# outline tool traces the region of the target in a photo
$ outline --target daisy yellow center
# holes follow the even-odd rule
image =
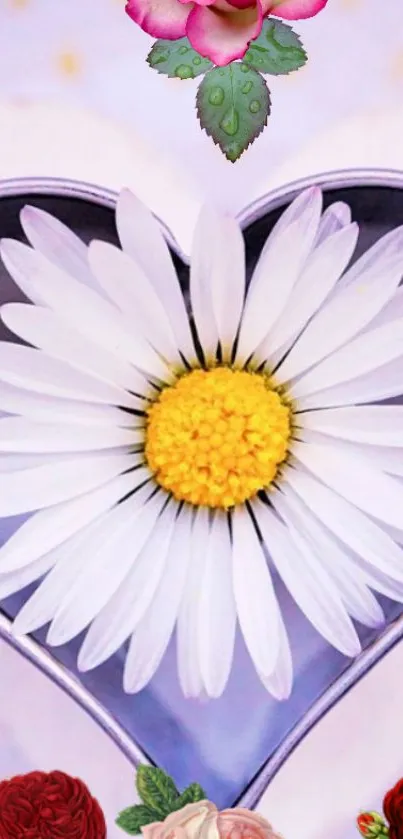
[[[225,509],[246,501],[272,482],[280,465],[286,457],[290,432],[290,410],[271,387],[267,376],[223,367],[210,370],[196,370],[184,375],[173,385],[164,389],[148,411],[146,433],[145,456],[157,482],[177,499],[194,505]]]

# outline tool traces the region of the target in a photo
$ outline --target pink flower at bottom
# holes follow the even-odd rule
[[[218,815],[217,824],[219,839],[280,839],[279,835],[275,833],[271,825],[262,817],[256,813],[243,808],[238,807],[223,811]]]
[[[186,806],[168,816],[164,822],[156,822],[142,828],[143,839],[281,839],[268,822],[262,817],[255,813],[243,808],[234,808],[219,812],[213,803],[206,801],[201,801]]]
[[[128,0],[126,10],[129,16],[146,32],[154,37],[174,40],[187,36],[194,49],[201,55],[210,59],[216,66],[224,66],[232,61],[243,57],[251,41],[258,37],[262,28],[263,21],[269,14],[288,19],[307,18],[315,15],[325,7],[327,0],[196,0],[189,2],[185,0]]]

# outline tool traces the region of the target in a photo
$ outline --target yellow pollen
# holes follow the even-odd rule
[[[148,410],[145,452],[147,462],[157,482],[178,500],[201,506],[226,509],[245,502],[274,480],[279,466],[286,458],[291,429],[291,414],[278,393],[271,389],[268,376],[222,367],[206,371],[198,369],[182,376],[175,384],[164,389]]]

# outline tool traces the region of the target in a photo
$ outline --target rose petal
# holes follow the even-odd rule
[[[209,6],[215,4],[215,0],[194,0],[197,5],[204,6]],[[189,4],[189,0],[179,0],[177,1],[183,4]]]
[[[218,828],[220,839],[236,839],[240,836],[246,836],[250,839],[279,839],[272,827],[264,818],[255,813],[244,808],[236,807],[221,812],[218,817]]]
[[[314,16],[322,10],[326,5],[328,0],[275,0],[271,3],[270,14],[274,16],[289,20],[309,18]]]
[[[262,25],[262,6],[259,0],[254,7],[228,12],[217,9],[216,5],[212,7],[195,5],[187,18],[186,33],[194,49],[203,56],[209,58],[216,66],[224,66],[233,61],[243,57],[251,41],[259,35]],[[236,0],[236,2],[244,3],[244,0]]]
[[[163,822],[157,822],[153,822],[147,825],[145,825],[141,828],[141,832],[144,839],[159,839],[163,831]]]
[[[256,6],[254,0],[228,0],[229,5],[238,9],[244,9]],[[216,8],[217,7],[217,3],[215,3]]]
[[[186,33],[186,22],[191,8],[194,4],[188,3],[184,4],[175,0],[128,0],[126,7],[126,12],[144,31],[153,36],[159,38],[164,38],[172,40],[182,38]]]

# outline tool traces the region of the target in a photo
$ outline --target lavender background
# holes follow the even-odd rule
[[[135,189],[141,189],[174,217],[173,198],[188,190],[187,212],[192,211],[191,194],[200,200],[206,198],[235,213],[267,189],[276,171],[298,155],[306,145],[326,134],[326,168],[336,167],[348,155],[332,145],[332,134],[344,120],[359,120],[349,142],[354,145],[358,165],[360,148],[365,157],[382,120],[382,109],[403,113],[403,37],[401,0],[388,0],[380,6],[378,0],[329,0],[326,9],[313,19],[294,23],[309,54],[309,62],[299,73],[269,78],[273,104],[268,128],[235,166],[229,164],[198,125],[193,106],[198,80],[184,82],[164,77],[150,70],[144,60],[153,40],[134,25],[124,13],[124,0],[0,0],[0,30],[2,34],[0,57],[0,106],[7,104],[20,111],[21,121],[14,115],[6,142],[0,137],[0,175],[66,175],[72,170],[75,161],[83,180],[91,180],[97,168],[97,184],[121,186],[124,179]],[[390,161],[389,146],[400,146],[398,137],[384,138],[384,166]],[[104,122],[90,124],[88,133],[80,113],[100,116]],[[182,216],[176,219],[178,230],[187,226],[183,204]],[[67,114],[62,131],[56,130],[63,111]],[[112,126],[121,132],[122,141],[113,136]],[[27,159],[39,168],[27,172]],[[359,115],[365,115],[367,122],[360,127]],[[97,143],[96,127],[105,140]],[[7,112],[0,112],[7,130]],[[41,102],[48,110],[34,111]],[[55,141],[46,143],[53,130]],[[47,149],[41,156],[41,145]]]
[[[192,107],[196,83],[186,84],[156,76],[143,63],[151,41],[123,15],[124,0],[0,0],[0,120],[0,175],[72,175],[118,187],[128,182],[188,241],[198,201],[203,197],[235,212],[270,185],[290,178],[288,163],[314,140],[317,152],[301,158],[296,174],[307,174],[319,159],[321,169],[348,163],[374,162],[368,151],[380,131],[384,106],[402,122],[403,38],[401,0],[390,0],[380,8],[378,0],[329,0],[327,10],[314,20],[296,24],[310,55],[309,65],[298,74],[272,80],[273,114],[268,129],[235,168],[229,165],[198,127]],[[120,689],[123,652],[84,680],[156,761],[173,772],[180,785],[197,778],[220,805],[234,801],[266,758],[311,703],[350,664],[321,641],[277,583],[286,618],[290,622],[297,683],[290,701],[283,706],[271,701],[253,674],[242,644],[238,644],[235,669],[224,697],[216,703],[185,702],[179,694],[172,646],[151,686],[137,697],[124,697]],[[379,806],[382,791],[402,773],[403,742],[400,645],[328,715],[279,773],[259,807],[289,839],[338,839],[355,835],[352,823],[357,808]],[[132,801],[132,770],[116,748],[72,702],[0,642],[0,777],[34,768],[61,768],[86,778],[107,812],[110,838],[124,835],[112,826],[116,811]],[[393,210],[380,199],[361,207],[361,215],[377,236],[384,224],[403,222],[400,198]],[[390,132],[377,147],[376,162],[386,164],[399,159],[400,133]],[[77,643],[59,651],[61,659],[73,670]],[[0,543],[18,522],[0,523]],[[12,613],[28,592],[1,605]],[[9,235],[0,203],[0,235]],[[0,270],[0,294],[11,295]],[[387,603],[388,620],[392,620],[400,609]],[[336,133],[342,120],[352,125],[350,132]],[[83,213],[80,219],[85,234],[91,226]],[[367,632],[364,643],[370,644],[373,636]]]

